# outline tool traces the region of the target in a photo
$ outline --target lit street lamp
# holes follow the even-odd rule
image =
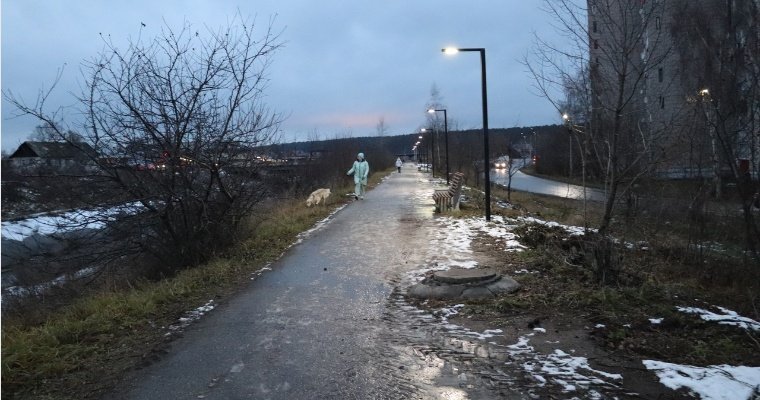
[[[572,132],[573,134],[572,126],[572,122],[568,114],[564,113],[562,117],[564,123],[567,127],[569,135],[569,177],[572,177],[573,166],[572,157]]]
[[[431,147],[431,161],[430,163],[432,167],[432,173],[433,179],[435,176],[435,140],[434,129],[430,128],[422,128],[421,131],[423,133],[430,132],[431,144],[430,149]]]
[[[444,119],[445,141],[445,146],[446,168],[446,182],[449,186],[449,177],[450,173],[449,164],[449,154],[448,139],[447,116],[447,109],[428,109],[427,112],[433,114],[436,112],[444,112]]]
[[[428,154],[429,147],[427,141],[425,142],[424,147],[422,143],[424,138],[425,137],[421,134],[418,136],[418,140],[415,145],[420,148],[419,153],[421,159],[425,161],[423,162],[424,166],[424,169],[426,172],[430,170],[429,153]],[[420,133],[424,133],[425,133],[425,129],[421,129]]]
[[[452,55],[460,52],[479,52],[481,64],[482,104],[483,127],[484,147],[485,202],[485,216],[487,221],[491,221],[491,212],[490,203],[491,199],[490,192],[490,165],[489,152],[488,129],[487,93],[486,66],[486,61],[485,48],[450,48],[441,49],[444,54]]]

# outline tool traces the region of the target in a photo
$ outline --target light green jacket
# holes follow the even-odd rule
[[[352,168],[347,172],[347,175],[354,175],[354,180],[355,184],[360,183],[366,186],[367,182],[367,179],[369,171],[369,166],[367,161],[363,160],[364,161],[354,161]]]

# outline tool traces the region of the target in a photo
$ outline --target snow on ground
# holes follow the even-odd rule
[[[62,275],[50,281],[27,287],[21,286],[10,286],[3,289],[2,296],[19,297],[24,297],[32,295],[40,295],[44,293],[55,286],[60,286],[72,280],[80,279],[88,277],[98,271],[95,268],[89,267],[80,270],[72,274],[68,274]]]
[[[585,234],[586,230],[590,232],[595,232],[598,230],[591,228],[586,228],[577,226],[565,225],[559,223],[554,221],[547,221],[543,220],[533,217],[519,217],[514,220],[523,223],[534,223],[544,225],[548,227],[559,227],[565,230],[569,235],[574,236],[581,236]]]
[[[215,308],[214,300],[209,300],[207,303],[193,310],[185,312],[184,316],[179,318],[177,322],[173,324],[168,327],[169,332],[165,333],[165,336],[169,336],[176,332],[180,331],[188,326],[192,323],[200,319],[201,317]]]
[[[713,321],[723,325],[731,325],[739,327],[746,330],[760,331],[760,323],[750,318],[741,316],[734,311],[722,307],[716,306],[723,314],[715,313],[701,308],[691,307],[677,307],[678,310],[685,313],[694,314],[698,314],[700,318],[706,321]]]
[[[564,351],[556,348],[551,354],[540,354],[530,343],[531,339],[539,337],[546,330],[542,328],[535,328],[533,332],[519,337],[516,343],[508,345],[500,345],[492,341],[487,343],[506,355],[505,359],[507,364],[517,363],[541,388],[547,384],[556,385],[562,388],[563,392],[581,395],[585,398],[602,398],[592,387],[600,388],[604,387],[617,388],[623,375],[610,373],[592,368],[589,364],[587,358],[570,355],[575,350]],[[447,334],[462,338],[483,341],[489,338],[503,335],[503,331],[499,329],[488,329],[482,332],[476,332],[450,322],[449,318],[459,313],[464,306],[462,303],[453,306],[440,309],[433,313],[433,321],[438,322]],[[405,311],[413,311],[421,318],[430,321],[425,315],[419,315],[425,312],[412,306],[407,306]],[[464,346],[473,349],[478,348],[482,354],[493,354],[476,346]]]
[[[104,207],[89,209],[80,209],[53,215],[40,215],[22,220],[2,222],[2,238],[5,239],[21,241],[35,234],[46,235],[69,232],[82,229],[103,229],[108,222],[115,221],[120,214],[134,215],[142,209],[142,205],[138,202],[109,207]]]
[[[461,326],[449,322],[448,318],[457,314],[466,305],[462,304],[458,304],[453,306],[440,309],[433,314],[438,317],[438,320],[444,329],[446,329],[449,333],[462,335],[470,338],[474,338],[482,341],[503,333],[502,329],[488,329],[483,331],[482,333],[473,331]],[[413,306],[408,306],[404,310],[420,313],[424,313],[424,311],[420,310]]]
[[[453,267],[473,268],[477,266],[471,247],[472,240],[479,235],[486,235],[499,239],[506,251],[520,251],[525,247],[521,246],[512,230],[517,226],[511,224],[536,223],[552,227],[560,227],[573,236],[583,235],[587,230],[582,227],[564,225],[531,217],[521,217],[510,220],[496,215],[490,223],[481,218],[468,218],[460,219],[441,217],[436,219],[440,229],[435,229],[430,242],[429,253],[425,263],[432,268],[415,271],[414,275],[433,270],[444,270]],[[530,343],[531,337],[543,333],[540,328],[518,339],[517,343],[501,346],[494,342],[487,342],[492,346],[503,349],[509,356],[509,363],[518,363],[541,387],[548,384],[557,385],[566,393],[593,399],[604,398],[596,389],[606,388],[618,388],[623,375],[610,373],[592,368],[585,357],[574,356],[556,347],[551,354],[539,354]],[[646,360],[645,366],[656,373],[662,384],[674,389],[683,387],[705,399],[748,399],[755,388],[760,392],[760,367],[754,367],[719,365],[703,368]],[[407,310],[414,313],[427,322],[437,321],[448,334],[482,341],[501,334],[500,329],[489,329],[479,333],[449,322],[449,318],[459,313],[465,305],[460,304],[437,311],[432,316],[413,306],[406,306]],[[738,326],[745,329],[760,330],[760,323],[721,307],[716,307],[724,314],[718,314],[704,309],[689,307],[678,307],[681,312],[698,314],[704,320]],[[651,324],[660,324],[663,318],[650,318]],[[641,242],[634,245],[646,250],[649,244]],[[596,328],[603,329],[605,325],[597,324]],[[533,273],[526,270],[520,273]]]
[[[347,203],[335,209],[326,217],[316,223],[313,227],[306,231],[302,232],[297,235],[297,239],[290,247],[291,247],[302,242],[309,237],[315,232],[327,225],[327,223],[331,221],[336,214],[344,208],[348,206],[349,203]]]
[[[579,388],[588,389],[591,384],[598,385],[609,385],[611,381],[622,381],[622,375],[618,374],[613,374],[594,369],[589,366],[587,358],[583,357],[573,356],[559,349],[555,349],[552,354],[544,355],[537,354],[533,361],[523,362],[523,367],[526,372],[530,373],[535,380],[542,383],[548,382],[552,382],[562,387],[564,392],[574,392]]]
[[[472,241],[478,236],[483,235],[495,238],[503,250],[507,252],[523,251],[525,247],[517,241],[517,236],[512,231],[517,225],[511,225],[501,216],[493,216],[490,222],[481,217],[469,218],[461,218],[441,217],[436,219],[439,229],[434,229],[430,241],[429,251],[425,264],[431,267],[414,272],[420,274],[428,271],[445,270],[453,267],[466,268],[474,268],[478,266],[478,262],[474,258],[473,252],[471,248]]]
[[[741,400],[750,399],[756,389],[760,394],[760,367],[717,365],[705,367],[697,367],[644,359],[643,363],[647,369],[655,372],[662,384],[674,390],[684,388],[704,400]]]

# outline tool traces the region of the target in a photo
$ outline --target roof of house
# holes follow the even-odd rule
[[[92,155],[96,154],[95,150],[87,143],[78,143],[74,144],[67,142],[47,142],[25,141],[18,148],[9,158],[30,157],[35,157],[47,159],[85,159]]]

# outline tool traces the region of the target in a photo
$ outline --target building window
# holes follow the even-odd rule
[[[598,40],[595,39],[594,42],[594,49],[598,49],[599,45],[598,44]]]
[[[659,96],[659,98],[660,108],[663,109],[665,108],[665,100],[664,96]]]
[[[664,73],[663,68],[659,68],[658,71],[658,80],[659,82],[663,82],[664,78]]]
[[[593,21],[592,26],[592,30],[595,34],[597,31],[597,21]]]
[[[657,18],[656,16],[655,23],[656,28],[658,31],[661,27],[661,20],[659,16]]]

